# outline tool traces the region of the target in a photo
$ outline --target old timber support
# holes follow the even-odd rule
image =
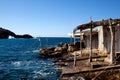
[[[92,26],[92,21],[91,19],[91,23],[90,32],[90,56],[89,57],[91,63],[92,61],[92,28],[93,24]]]
[[[109,18],[109,26],[111,38],[111,45],[110,58],[110,62],[112,65],[114,60],[113,49],[113,34],[111,21]]]

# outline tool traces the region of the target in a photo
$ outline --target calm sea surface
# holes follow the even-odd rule
[[[54,64],[51,59],[46,58],[41,56],[39,53],[39,49],[42,47],[46,47],[57,46],[60,42],[65,43],[70,43],[70,38],[42,38],[38,39],[1,39],[0,42],[0,80],[58,80],[60,75],[60,71],[56,68],[55,68]]]

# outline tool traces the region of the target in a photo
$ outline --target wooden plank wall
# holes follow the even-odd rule
[[[98,34],[94,34],[93,36],[92,34],[92,48],[96,48],[97,50],[98,46]],[[85,35],[84,38],[84,40],[86,48],[90,48],[90,35]]]
[[[104,34],[104,38],[103,36],[104,40],[104,50],[107,50],[108,54],[110,52],[111,46],[110,48],[111,45],[110,40],[111,42],[111,37],[109,28],[104,27],[103,29],[105,30],[103,30]],[[120,26],[115,26],[115,47],[114,45],[115,52],[120,52]]]
[[[111,45],[111,36],[109,27],[103,27],[103,37],[104,43],[103,41],[104,47],[104,51],[108,51],[106,52],[110,53]]]
[[[110,53],[111,46],[110,48],[111,44],[111,39],[110,30],[108,26],[100,26],[98,34],[96,34],[92,35],[92,48],[97,48],[101,51],[103,51],[109,53]],[[115,52],[120,52],[120,26],[115,26],[115,44],[114,49],[115,47]],[[86,48],[90,48],[90,36],[89,35],[85,35],[84,37],[84,41],[86,46]]]
[[[115,29],[115,52],[120,52],[120,26],[116,26]]]

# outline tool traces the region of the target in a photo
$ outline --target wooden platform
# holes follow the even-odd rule
[[[77,61],[86,60],[90,59],[89,58],[89,56],[79,57],[78,55],[77,60]],[[64,60],[61,61],[63,62],[70,62],[74,61],[74,57],[70,57]],[[95,58],[106,58],[108,56],[106,55],[101,56],[97,55],[99,56],[92,56],[93,60]]]
[[[110,66],[102,67],[93,69],[89,67],[85,67],[81,69],[79,69],[79,67],[70,68],[68,67],[63,67],[62,69],[63,73],[62,71],[62,76],[66,76],[69,75],[70,76],[71,75],[84,73],[93,72],[105,70],[116,69],[120,69],[120,65],[112,65]]]
[[[88,76],[90,79],[88,80],[94,79],[94,77],[98,74],[102,72],[104,72],[102,75],[102,77],[100,75],[100,77],[108,80],[107,78],[109,78],[109,76],[113,75],[113,72],[115,73],[114,75],[116,75],[120,77],[120,64],[116,64],[116,65],[114,64],[110,65],[110,63],[106,62],[107,55],[97,55],[93,56],[92,54],[92,62],[89,62],[89,56],[84,56],[80,57],[82,56],[77,56],[76,63],[75,67],[74,64],[74,56],[66,58],[64,58],[61,60],[60,61],[65,65],[63,66],[62,67],[62,71],[61,76],[62,80],[69,80],[72,76],[73,78],[73,76],[78,78],[80,76],[86,79],[87,80]],[[111,76],[113,77],[115,76]]]
[[[69,66],[62,67],[62,72],[61,77],[65,77],[68,76],[66,77],[70,76],[68,77],[75,75],[84,74],[82,73],[86,74],[90,73],[103,71],[108,70],[116,69],[120,69],[120,64],[116,65],[111,65],[105,62],[100,61],[98,62],[94,61],[96,62],[93,62],[89,63],[89,60],[80,60],[82,61],[77,61],[76,66],[73,66],[73,62],[71,62],[67,65]],[[100,59],[102,60],[101,57]]]

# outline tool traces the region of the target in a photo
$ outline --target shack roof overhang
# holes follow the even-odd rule
[[[90,27],[94,28],[98,26],[109,26],[109,25],[111,21],[112,26],[114,26],[120,24],[120,18],[116,19],[110,19],[98,21],[94,22],[92,21],[88,23],[77,26],[76,25],[76,29],[75,27],[73,31],[74,34],[77,30],[82,30],[80,31],[87,29],[92,28]]]
[[[84,35],[87,36],[90,34],[90,30],[88,29],[89,30],[84,30],[80,32],[77,32],[73,34],[74,33],[70,33],[67,35],[74,37],[72,36],[77,37],[79,37]],[[93,35],[98,34],[98,27],[97,29],[93,29],[92,34]]]

